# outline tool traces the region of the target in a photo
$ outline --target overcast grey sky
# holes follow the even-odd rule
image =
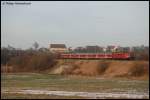
[[[5,46],[10,45],[17,48],[23,48],[23,49],[31,47],[34,42],[37,41],[41,47],[47,47],[51,43],[65,43],[69,48],[69,46],[73,47],[91,45],[107,46],[108,45],[132,46],[145,44],[143,45],[149,45],[149,2],[147,1],[104,1],[46,1],[32,1],[30,5],[9,5],[7,4],[1,5],[1,46]],[[13,3],[16,1],[12,1]]]

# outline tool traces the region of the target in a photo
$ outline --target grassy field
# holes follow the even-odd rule
[[[138,80],[133,80],[118,78],[108,79],[97,77],[90,77],[74,76],[58,75],[46,74],[28,73],[17,73],[13,74],[1,74],[1,90],[4,91],[20,90],[25,89],[36,90],[40,89],[44,90],[57,91],[65,91],[92,92],[97,92],[118,93],[122,92],[131,93],[148,93],[149,85],[149,80],[142,81]],[[1,95],[2,99],[15,98],[58,98],[82,98],[84,97],[72,96],[57,96],[39,95],[33,95],[19,94],[15,94],[5,93],[1,92]]]

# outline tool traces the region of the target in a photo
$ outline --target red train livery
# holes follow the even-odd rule
[[[65,59],[129,59],[130,57],[130,53],[67,53],[69,54],[65,53],[67,54],[60,54],[60,58]]]

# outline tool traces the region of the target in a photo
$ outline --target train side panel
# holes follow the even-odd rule
[[[105,53],[101,54],[88,54],[90,53],[84,54],[75,54],[71,53],[73,54],[62,54],[61,53],[60,58],[65,59],[129,59],[130,58],[130,54],[128,53],[115,53],[103,54]]]

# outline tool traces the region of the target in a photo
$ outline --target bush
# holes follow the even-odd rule
[[[55,62],[53,57],[51,56],[53,55],[42,53],[40,54],[34,55],[30,60],[28,66],[29,66],[33,67],[34,70],[39,70],[40,71],[45,70],[52,67],[56,62]]]

